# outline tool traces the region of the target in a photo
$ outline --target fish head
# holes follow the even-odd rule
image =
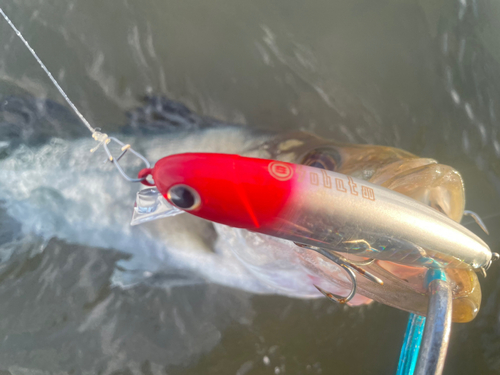
[[[393,147],[374,145],[343,144],[320,138],[309,133],[299,132],[274,140],[268,147],[274,151],[273,158],[333,171],[341,173],[379,185],[400,193],[423,203],[443,213],[455,221],[460,222],[462,218],[465,206],[465,194],[463,181],[459,172],[451,166],[441,164],[431,158],[421,158],[409,152]]]
[[[461,176],[454,168],[439,163],[434,159],[422,158],[403,150],[385,146],[341,144],[316,137],[306,133],[297,133],[291,137],[274,141],[267,149],[271,152],[272,158],[338,172],[386,187],[419,201],[446,215],[459,223],[463,215],[465,203],[464,185]],[[382,287],[358,277],[358,291],[363,295],[383,303],[409,311],[420,313],[425,313],[428,301],[424,284],[426,269],[422,267],[410,267],[387,261],[378,261],[365,268],[385,280]],[[446,271],[453,290],[454,321],[463,322],[472,320],[478,312],[481,299],[481,293],[478,279],[474,271],[453,269]],[[294,248],[302,264],[310,273],[310,277],[330,284],[330,288],[340,293],[344,286],[344,294],[350,287],[338,274],[336,268],[324,262],[323,257],[313,252]]]
[[[455,221],[460,222],[465,206],[465,194],[463,181],[459,172],[450,166],[442,164],[431,158],[421,158],[408,152],[393,147],[381,146],[347,145],[336,148],[340,155],[339,172],[361,178],[373,183],[408,196],[429,206],[443,213]]]

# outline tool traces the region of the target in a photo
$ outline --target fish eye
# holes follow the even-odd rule
[[[175,185],[169,189],[167,196],[170,201],[177,207],[183,210],[192,210],[200,206],[201,201],[198,193],[192,188],[186,185]]]
[[[340,163],[340,156],[338,152],[333,149],[324,148],[320,148],[309,152],[302,159],[301,164],[317,168],[333,171],[335,171]]]

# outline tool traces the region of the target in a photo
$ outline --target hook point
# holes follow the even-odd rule
[[[486,226],[482,220],[479,215],[472,211],[468,210],[464,210],[464,215],[471,216],[480,228],[488,235],[489,235],[489,232]]]

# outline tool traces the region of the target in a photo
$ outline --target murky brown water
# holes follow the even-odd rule
[[[500,236],[496,229],[500,224],[500,130],[497,123],[500,112],[500,6],[495,1],[463,0],[378,1],[367,0],[302,2],[289,0],[240,2],[235,0],[189,1],[16,0],[0,2],[85,115],[104,130],[115,129],[125,121],[125,111],[137,105],[145,93],[162,94],[184,102],[201,114],[276,130],[303,129],[341,141],[396,146],[454,167],[462,173],[467,191],[467,208],[482,215],[492,234],[486,239],[494,252],[499,250]],[[408,314],[379,304],[353,309],[337,307],[324,300],[298,300],[273,296],[257,296],[209,283],[166,290],[138,286],[128,289],[110,288],[109,277],[117,261],[126,255],[115,252],[63,244],[54,239],[42,253],[22,253],[0,267],[0,369],[15,374],[68,373],[271,374],[394,374]],[[482,311],[473,323],[453,326],[445,374],[500,374],[500,268],[495,263],[483,283]],[[54,88],[4,22],[0,22],[0,96],[17,95],[25,92],[61,101]],[[467,226],[482,236],[473,224]]]

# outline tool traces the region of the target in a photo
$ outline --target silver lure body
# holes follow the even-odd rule
[[[484,268],[491,260],[491,251],[486,243],[466,228],[434,209],[402,194],[374,184],[338,173],[300,165],[296,170],[293,183],[296,187],[275,225],[269,229],[263,228],[260,232],[296,242],[368,258],[384,260],[412,266],[424,266],[430,268]]]

